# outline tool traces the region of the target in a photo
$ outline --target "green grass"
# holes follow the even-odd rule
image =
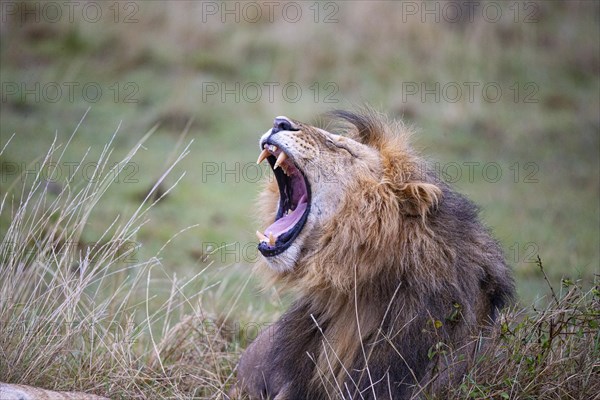
[[[159,254],[160,273],[151,274],[158,303],[168,301],[172,280],[192,280],[187,290],[202,291],[203,306],[234,321],[273,321],[287,303],[273,287],[263,292],[250,272],[256,254],[254,202],[260,187],[251,176],[259,136],[268,129],[274,116],[285,115],[308,122],[318,122],[318,115],[333,108],[347,108],[366,102],[393,117],[402,118],[416,127],[415,146],[451,174],[451,165],[460,165],[461,178],[454,185],[481,206],[483,219],[499,239],[516,274],[520,304],[547,303],[547,287],[535,261],[539,254],[551,283],[559,286],[562,278],[579,279],[586,290],[600,271],[599,155],[600,100],[598,3],[535,2],[536,23],[513,22],[509,3],[503,4],[503,20],[494,24],[476,17],[473,23],[422,23],[419,17],[402,18],[400,3],[340,3],[335,23],[314,23],[308,2],[303,5],[304,17],[297,23],[261,20],[257,23],[221,21],[217,15],[202,23],[201,3],[150,3],[139,3],[135,23],[115,22],[108,3],[102,5],[104,18],[95,24],[81,19],[22,23],[18,16],[7,16],[0,26],[0,60],[2,87],[0,149],[14,133],[12,141],[0,157],[0,192],[12,201],[19,199],[23,174],[32,179],[52,142],[65,144],[87,109],[91,108],[63,155],[58,188],[65,188],[67,165],[77,165],[87,151],[86,162],[95,162],[117,128],[107,166],[123,159],[148,131],[159,125],[86,219],[80,242],[90,245],[100,243],[109,220],[134,213],[150,188],[192,139],[188,156],[178,163],[160,186],[167,189],[185,172],[175,189],[145,213],[144,223],[131,239],[135,246],[134,262],[146,261]],[[504,93],[498,102],[488,102],[477,89],[472,102],[464,95],[458,102],[406,94],[411,84],[433,86],[438,82],[442,86],[452,81],[465,89],[465,82],[500,85]],[[64,92],[56,103],[19,90],[52,83],[97,84],[104,91],[97,102],[87,101],[77,89],[72,102]],[[264,90],[260,101],[207,95],[202,90],[210,83],[229,85],[255,83]],[[292,81],[304,90],[298,102],[286,101],[280,89]],[[484,178],[482,167],[492,162],[499,166],[503,175],[496,183]],[[7,202],[0,218],[0,233],[4,238],[14,217]],[[80,172],[72,184],[85,186],[91,182]],[[279,83],[270,102],[266,82]],[[7,94],[5,84],[18,84],[17,94]],[[474,166],[472,181],[466,163]],[[237,172],[220,176],[224,169]],[[315,83],[320,89],[315,100]]]

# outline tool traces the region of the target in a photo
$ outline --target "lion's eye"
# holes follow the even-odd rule
[[[336,144],[332,139],[328,138],[327,138],[325,142],[326,146],[330,148],[334,148],[338,146]]]

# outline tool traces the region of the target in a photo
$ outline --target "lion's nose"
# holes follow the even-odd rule
[[[292,121],[291,121],[286,117],[281,116],[275,118],[273,126],[271,133],[272,134],[276,133],[280,131],[294,131],[298,130],[295,126]]]

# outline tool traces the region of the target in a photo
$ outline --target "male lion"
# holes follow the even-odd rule
[[[335,112],[333,116],[341,122],[342,136],[284,117],[277,117],[272,128],[260,138],[260,162],[266,158],[273,169],[276,180],[269,182],[259,202],[268,227],[257,233],[260,241],[258,248],[266,262],[262,267],[277,282],[297,293],[299,297],[280,319],[249,346],[239,364],[238,376],[241,388],[253,398],[290,399],[364,398],[371,399],[408,399],[426,391],[435,393],[460,379],[468,360],[477,346],[476,338],[488,331],[498,312],[513,296],[514,284],[500,247],[478,220],[476,207],[438,178],[408,144],[409,132],[402,125],[388,122],[375,112],[369,110],[359,113]]]

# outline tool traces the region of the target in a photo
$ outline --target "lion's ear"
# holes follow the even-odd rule
[[[438,204],[442,196],[442,190],[434,184],[422,182],[405,183],[400,190],[401,196],[401,207],[406,214],[411,215],[425,217],[430,210]]]

